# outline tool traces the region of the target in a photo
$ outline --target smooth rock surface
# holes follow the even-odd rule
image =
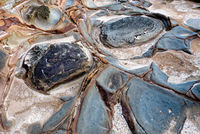
[[[61,122],[66,119],[70,116],[70,113],[72,109],[73,104],[75,99],[74,98],[66,102],[65,103],[60,110],[56,113],[43,125],[42,132],[47,132],[54,129],[55,128],[56,128],[59,123],[63,123]]]
[[[191,90],[192,92],[195,96],[196,97],[200,100],[200,84],[199,83],[195,85]]]
[[[200,19],[188,19],[184,24],[190,28],[195,31],[199,31],[200,29]]]
[[[112,67],[107,68],[105,71],[104,70],[101,74],[97,79],[98,84],[100,84],[103,88],[109,92],[113,93],[123,86],[128,80],[128,75],[124,73],[119,71],[116,69]]]
[[[78,120],[76,131],[77,134],[94,134],[94,132],[97,134],[105,134],[109,131],[110,127],[109,123],[109,119],[106,106],[101,98],[100,93],[99,93],[97,88],[93,85],[89,91],[84,99],[81,109],[81,111]]]
[[[199,81],[200,80],[196,80],[182,83],[178,84],[170,83],[168,81],[168,76],[164,73],[153,63],[152,64],[152,73],[149,73],[150,80],[158,84],[164,86],[162,87],[167,87],[172,89],[180,93],[186,94],[192,87],[193,85]]]
[[[147,134],[160,134],[166,131],[173,133],[178,133],[182,126],[186,117],[184,112],[185,106],[184,99],[174,94],[173,94],[165,89],[145,82],[139,79],[135,78],[134,78],[129,82],[130,84],[128,91],[129,104],[138,122]]]
[[[131,17],[127,17],[120,19],[115,19],[107,22],[102,25],[101,30],[100,38],[104,45],[111,47],[122,47],[125,45],[134,45],[135,43],[139,43],[144,42],[153,38],[154,37],[163,30],[163,25],[160,21],[153,18],[140,16],[133,16]]]

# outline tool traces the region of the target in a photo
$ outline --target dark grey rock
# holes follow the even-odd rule
[[[67,80],[71,80],[72,79],[80,76],[89,71],[91,62],[90,64],[87,56],[83,50],[78,45],[74,44],[64,43],[60,43],[62,44],[42,44],[38,46],[33,47],[27,54],[25,58],[24,64],[23,66],[27,71],[28,72],[25,80],[31,85],[38,90],[46,91],[48,90],[57,84],[61,83]]]
[[[141,6],[141,5],[146,8],[151,6],[153,4],[148,1],[150,0],[130,0],[131,3],[137,6]]]
[[[101,30],[100,39],[103,44],[110,47],[122,47],[125,45],[133,45],[136,43],[140,43],[149,40],[154,37],[163,30],[163,27],[162,22],[156,19],[148,17],[137,16],[133,16],[131,17],[127,17],[119,19],[114,19],[103,24],[101,28]]]

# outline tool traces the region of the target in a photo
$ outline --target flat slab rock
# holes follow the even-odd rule
[[[154,82],[160,83],[161,86],[146,81],[139,77],[134,75],[139,73],[133,73],[133,78],[129,80],[131,73],[130,75],[115,68],[111,66],[107,68],[97,77],[96,81],[88,90],[85,96],[81,105],[81,108],[76,127],[76,133],[81,134],[87,133],[88,134],[93,134],[94,132],[100,134],[112,133],[110,130],[111,125],[111,121],[110,112],[108,104],[109,99],[104,99],[106,96],[106,92],[112,94],[116,94],[119,89],[123,89],[122,92],[127,92],[122,94],[126,99],[122,99],[122,104],[123,114],[130,128],[131,125],[135,130],[131,129],[132,133],[153,134],[169,133],[173,134],[180,133],[181,129],[185,124],[185,120],[190,118],[194,114],[199,114],[193,109],[200,109],[200,104],[196,101],[190,99],[186,96],[170,91],[172,89],[179,90],[175,88],[180,88],[191,84],[194,85],[196,81],[186,84],[175,85],[171,85],[164,80],[159,81],[159,77],[163,77],[167,78],[167,75],[160,70],[154,63],[148,68],[149,70],[153,69],[153,72],[147,72],[147,76]],[[199,83],[191,89],[194,94],[198,96],[199,94]],[[129,113],[129,117],[127,119],[126,117],[125,113]],[[139,70],[143,72],[145,71],[138,69],[131,72],[136,72]],[[156,71],[158,76],[154,76]],[[169,89],[164,87],[168,86],[170,85]],[[115,78],[119,81],[116,83]],[[105,90],[103,94],[101,90]],[[187,114],[189,110],[191,113]],[[102,89],[99,88],[100,85]]]
[[[97,134],[104,134],[108,132],[109,132],[110,126],[109,119],[106,106],[101,98],[101,96],[94,84],[88,92],[84,99],[81,110],[78,120],[76,132],[78,134],[93,134],[94,132]]]
[[[146,132],[149,134],[160,134],[171,129],[171,133],[178,133],[182,126],[186,117],[184,112],[185,106],[184,99],[178,96],[171,93],[160,87],[150,84],[147,83],[141,80],[134,78],[130,81],[130,83],[127,96],[128,96],[130,106],[137,121],[144,130]],[[175,123],[172,127],[171,123],[173,122]]]
[[[157,43],[156,43],[140,56],[133,57],[133,59],[137,59],[147,57],[151,57],[157,52],[161,52],[165,51],[170,50],[182,51],[189,54],[192,54],[190,49],[191,47],[191,43],[193,39],[197,38],[197,33],[187,29],[181,26],[177,26],[168,31],[159,39]]]
[[[189,19],[187,20],[186,20],[184,24],[190,28],[195,31],[200,31],[200,19]]]

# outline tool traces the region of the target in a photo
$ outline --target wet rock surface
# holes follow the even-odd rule
[[[3,0],[0,4],[0,104],[0,133],[11,134],[17,133],[40,134],[125,134],[185,134],[189,133],[200,134],[200,56],[199,20],[200,16],[199,3],[186,0],[159,1],[153,0],[108,0],[83,0],[79,1],[71,0],[64,1],[60,0],[55,1],[49,0],[19,1]]]

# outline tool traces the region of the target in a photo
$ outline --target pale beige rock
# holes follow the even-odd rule
[[[122,108],[120,104],[118,102],[114,107],[114,113],[113,122],[113,126],[112,130],[114,131],[114,134],[123,134],[121,133],[126,134],[131,134],[131,132],[129,128],[127,123],[126,123],[125,119],[122,114]]]

